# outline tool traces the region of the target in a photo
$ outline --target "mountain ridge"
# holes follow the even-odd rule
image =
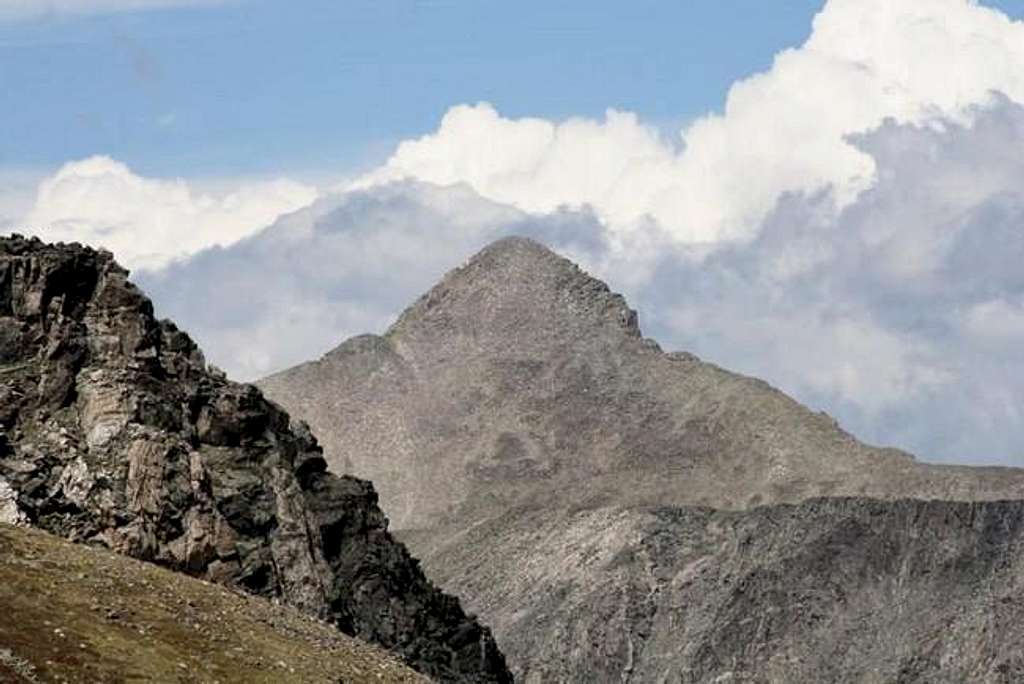
[[[790,502],[821,495],[896,497],[915,496],[965,500],[1013,498],[1024,493],[1024,470],[995,467],[976,468],[923,464],[901,450],[864,446],[824,414],[810,411],[763,381],[732,373],[684,352],[666,353],[642,335],[636,314],[619,295],[566,260],[528,238],[507,238],[491,245],[445,277],[405,311],[383,336],[357,336],[312,362],[270,376],[257,383],[268,395],[307,419],[328,446],[327,457],[340,472],[364,473],[376,482],[398,528],[418,527],[421,507],[429,525],[446,512],[428,502],[415,503],[392,496],[387,459],[402,459],[379,444],[356,445],[363,435],[348,429],[344,440],[334,433],[332,413],[338,411],[354,420],[380,423],[384,415],[398,442],[422,441],[418,429],[446,431],[432,404],[446,407],[456,423],[497,408],[508,427],[505,445],[470,443],[471,455],[429,485],[444,493],[463,480],[468,488],[480,485],[471,468],[501,467],[481,452],[544,451],[560,455],[543,464],[525,454],[514,466],[557,478],[556,471],[578,467],[589,483],[607,474],[629,477],[635,468],[699,471],[708,477],[685,491],[653,492],[649,502],[744,508],[759,503]],[[561,421],[576,423],[586,439],[556,435],[564,444],[530,444],[530,431],[555,432],[546,416],[562,411]],[[422,406],[400,411],[379,396],[390,391],[396,398],[419,392]],[[328,389],[334,373],[338,384],[366,385],[342,404]],[[584,462],[569,451],[599,444],[607,462]],[[706,456],[712,452],[732,452],[720,463]],[[725,445],[719,435],[729,431],[740,437]],[[444,499],[461,502],[461,489]],[[503,408],[501,393],[511,398]],[[370,439],[384,434],[383,425]]]
[[[519,236],[509,236],[489,244],[461,266],[450,271],[433,287],[405,310],[383,336],[390,339],[401,337],[403,330],[420,325],[428,313],[440,304],[446,293],[471,287],[479,295],[483,290],[491,303],[500,303],[509,298],[508,285],[529,289],[523,298],[536,298],[541,289],[555,289],[563,294],[562,302],[571,315],[590,317],[620,330],[629,338],[642,338],[637,315],[620,294],[612,292],[605,283],[590,276],[576,265],[533,239]],[[492,332],[494,320],[483,321],[473,318],[478,330]]]

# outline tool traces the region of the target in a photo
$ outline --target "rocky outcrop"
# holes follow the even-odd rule
[[[535,242],[514,238],[496,242],[449,275],[405,312],[385,335],[355,337],[322,357],[259,382],[268,395],[314,426],[333,469],[373,478],[401,536],[438,580],[487,620],[521,681],[1012,681],[1021,664],[1012,655],[1024,632],[1014,625],[1021,572],[1019,503],[999,501],[1024,499],[1024,471],[925,465],[902,451],[867,446],[842,430],[831,417],[810,410],[761,381],[731,373],[685,353],[666,353],[642,335],[634,311],[608,287]],[[944,634],[945,625],[956,625],[959,642]]]
[[[370,483],[327,473],[320,448],[304,424],[293,424],[283,410],[265,400],[256,387],[234,384],[206,365],[197,345],[171,323],[154,319],[152,305],[108,254],[74,245],[49,245],[16,237],[0,240],[0,520],[26,522],[75,541],[94,544],[287,603],[333,621],[345,632],[388,647],[421,672],[450,681],[510,681],[509,674],[488,630],[462,611],[457,600],[434,589],[402,545],[393,540]]]

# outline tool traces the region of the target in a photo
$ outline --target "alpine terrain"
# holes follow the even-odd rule
[[[486,248],[412,305],[384,335],[351,338],[319,360],[284,371],[258,383],[268,396],[308,422],[321,441],[331,470],[373,480],[397,531],[433,576],[490,624],[519,681],[619,682],[800,681],[1011,682],[1024,676],[1024,471],[927,465],[902,452],[862,445],[826,415],[809,410],[762,381],[731,373],[685,353],[667,353],[641,334],[636,315],[619,295],[536,242],[510,237]]]
[[[310,682],[364,682],[422,684],[429,681],[380,648],[374,648],[294,609],[102,549],[76,544],[31,528],[0,525],[0,602],[5,612],[0,624],[0,682],[23,684],[62,682],[93,684],[123,682],[227,682],[304,684]]]
[[[511,677],[488,629],[463,612],[458,600],[435,589],[402,544],[393,539],[371,483],[328,473],[321,449],[305,426],[265,399],[254,386],[234,384],[206,364],[194,342],[171,323],[154,319],[151,302],[132,284],[110,254],[75,245],[50,245],[16,236],[0,239],[0,522],[31,525],[71,540],[98,546],[283,603],[332,622],[344,632],[389,649],[418,671],[442,681],[508,682]]]

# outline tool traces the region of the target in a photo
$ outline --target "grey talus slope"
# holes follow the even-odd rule
[[[351,339],[323,357],[260,382],[269,395],[312,424],[334,469],[373,478],[403,537],[435,576],[489,622],[520,681],[807,681],[1012,681],[1019,675],[1021,542],[1020,503],[1024,489],[1024,473],[1011,469],[975,469],[921,464],[906,453],[862,445],[826,415],[812,412],[761,381],[728,372],[685,353],[664,353],[641,335],[635,315],[619,295],[535,242],[508,238],[484,250],[411,306],[385,335]]]

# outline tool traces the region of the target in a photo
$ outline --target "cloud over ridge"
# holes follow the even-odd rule
[[[967,0],[923,0],[912,2],[881,0],[830,0],[816,17],[811,35],[804,45],[778,53],[770,69],[733,84],[722,113],[703,116],[680,132],[679,141],[665,140],[631,113],[609,110],[603,122],[575,117],[559,123],[537,118],[506,119],[487,103],[450,108],[435,132],[400,144],[387,162],[354,185],[361,188],[404,177],[442,185],[463,181],[487,198],[533,212],[588,205],[615,230],[629,230],[651,217],[680,242],[697,243],[750,238],[782,193],[833,188],[840,209],[874,182],[874,162],[846,138],[875,128],[888,118],[900,123],[916,123],[942,116],[962,122],[974,105],[988,103],[994,91],[1024,102],[1024,25]]]
[[[34,207],[22,222],[26,229],[49,241],[78,241],[104,247],[114,252],[123,263],[131,268],[155,269],[208,247],[229,244],[270,224],[280,215],[307,205],[316,198],[316,190],[300,183],[283,179],[245,184],[226,194],[215,195],[197,191],[183,179],[156,179],[139,176],[124,164],[105,156],[95,156],[67,164],[40,183]]]
[[[411,180],[328,197],[231,246],[208,251],[143,279],[164,313],[189,323],[216,360],[237,376],[253,378],[318,355],[354,333],[383,331],[403,308],[452,267],[494,239],[511,234],[532,236],[575,260],[625,294],[640,311],[643,329],[669,349],[686,349],[721,365],[765,378],[814,407],[829,410],[858,435],[878,443],[901,445],[933,461],[1024,463],[1024,337],[1024,279],[1017,265],[1024,259],[1024,153],[1024,108],[1004,98],[970,112],[967,123],[938,118],[919,125],[890,122],[852,141],[879,169],[876,183],[841,210],[833,191],[786,194],[766,218],[754,239],[726,244],[699,259],[657,226],[620,235],[591,212],[568,210],[534,214],[484,198],[465,184],[444,187]]]

